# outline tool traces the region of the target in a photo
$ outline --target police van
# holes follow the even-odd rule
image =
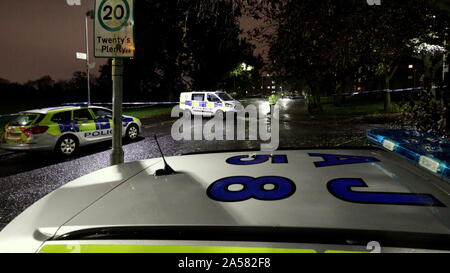
[[[220,91],[194,91],[192,92],[184,92],[180,94],[180,109],[185,110],[189,110],[192,115],[215,116],[219,112],[232,112],[237,113],[241,108],[241,104],[236,100],[231,97],[228,93]]]
[[[93,106],[67,106],[24,111],[14,116],[4,127],[0,136],[0,148],[5,150],[20,151],[54,151],[65,156],[69,156],[77,152],[78,148],[85,145],[92,144],[112,139],[113,129],[112,111],[106,108]],[[138,137],[141,130],[141,123],[139,119],[128,116],[123,116],[122,121],[123,123],[122,136],[130,140],[134,140]]]

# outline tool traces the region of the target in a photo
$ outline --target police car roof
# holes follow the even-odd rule
[[[103,108],[105,107],[93,106],[60,106],[56,107],[51,107],[38,109],[23,111],[19,113],[28,113],[47,114],[53,112],[55,112],[67,110],[73,110],[85,108]]]
[[[162,158],[132,162],[103,169],[72,181],[48,195],[33,205],[17,218],[0,233],[0,242],[10,241],[14,245],[20,245],[17,240],[21,238],[37,248],[40,244],[34,235],[38,230],[43,229],[41,233],[60,236],[74,232],[104,227],[186,227],[250,227],[345,230],[418,233],[439,235],[448,239],[450,218],[449,201],[450,184],[430,174],[389,152],[377,149],[277,150],[277,160],[263,152],[248,152],[210,153],[168,157],[167,162],[178,173],[162,177],[154,176],[155,171],[164,167]],[[250,191],[237,188],[230,189],[227,185],[234,180],[251,188],[251,183],[260,185]],[[273,189],[262,190],[260,183],[265,181],[274,185]],[[244,191],[236,195],[232,192]]]
[[[271,158],[258,164],[244,165],[236,165],[239,160],[233,162],[229,159],[238,156],[249,156],[251,153],[225,153],[194,155],[167,158],[170,166],[180,174],[166,177],[164,182],[153,175],[155,170],[163,166],[158,164],[129,179],[116,189],[69,221],[65,225],[69,230],[83,226],[105,226],[116,225],[135,226],[146,225],[263,226],[347,229],[443,233],[450,234],[448,225],[450,218],[449,209],[444,206],[432,207],[428,206],[392,204],[396,202],[391,200],[391,204],[377,204],[378,200],[370,198],[362,201],[355,197],[356,202],[345,201],[339,192],[330,192],[330,181],[337,179],[354,178],[353,182],[361,178],[368,187],[354,185],[360,191],[414,193],[432,194],[435,198],[450,205],[447,192],[437,189],[438,184],[447,185],[446,190],[450,189],[449,185],[443,181],[423,173],[414,166],[413,170],[403,169],[409,164],[401,165],[396,157],[387,152],[378,150],[360,151],[349,150],[333,151],[315,151],[282,151],[275,154],[286,155],[286,163],[272,163]],[[246,177],[249,183],[257,183],[253,178],[264,177],[281,177],[271,181],[276,184],[281,183],[275,186],[283,189],[286,179],[295,183],[295,190],[277,198],[265,200],[255,192],[238,200],[225,200],[227,193],[218,188],[215,193],[211,188],[212,182],[234,176]],[[322,162],[325,156],[338,154],[343,161],[354,156],[361,157],[360,161],[356,160],[354,164],[332,165],[337,157],[329,156],[329,165],[316,166],[315,162]],[[374,158],[378,161],[364,162],[365,158]],[[339,191],[339,185],[334,190]],[[129,200],[124,203],[119,200]]]

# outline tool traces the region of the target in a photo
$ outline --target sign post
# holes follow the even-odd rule
[[[112,63],[113,99],[113,141],[111,157],[111,165],[116,165],[124,162],[124,154],[122,146],[122,111],[123,89],[123,58],[133,58],[135,50],[134,43],[134,5],[133,0],[95,0],[94,41],[95,57],[100,58],[113,58]]]
[[[122,146],[122,112],[123,90],[123,59],[119,58],[114,58],[112,62],[112,69],[113,91],[113,143],[111,157],[111,165],[115,165],[120,164],[124,162],[124,152]]]

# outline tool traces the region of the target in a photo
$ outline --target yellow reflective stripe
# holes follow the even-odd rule
[[[318,253],[312,249],[300,249],[278,248],[239,247],[217,246],[167,246],[145,245],[63,245],[50,244],[42,246],[40,253]]]
[[[53,136],[60,135],[61,133],[60,129],[59,124],[48,124],[50,125],[46,125],[50,128],[47,131],[47,133]]]
[[[93,121],[81,121],[77,122],[78,126],[79,124],[80,132],[92,131],[96,131],[97,130],[96,125],[97,124]]]

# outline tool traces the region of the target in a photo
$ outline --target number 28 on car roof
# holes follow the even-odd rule
[[[224,202],[238,202],[253,199],[268,201],[282,200],[290,197],[297,193],[296,185],[291,179],[280,176],[263,176],[259,177],[241,176],[232,176],[219,179],[210,185],[207,190],[207,195],[214,200]],[[354,191],[353,188],[366,189],[370,188],[362,178],[350,178],[336,178],[328,181],[326,186],[329,193],[336,198],[347,202],[367,204],[392,205],[422,206],[445,207],[445,205],[432,195],[427,193],[406,193],[394,192]],[[329,154],[309,153],[309,156],[322,158],[322,161],[313,162],[316,168],[325,168],[333,166],[379,162],[378,158],[361,156]],[[280,154],[273,155],[256,155],[250,158],[246,155],[229,157],[226,161],[227,164],[245,166],[262,164],[268,161],[272,164],[288,164],[288,155]],[[240,188],[237,190],[230,190],[232,186]]]

